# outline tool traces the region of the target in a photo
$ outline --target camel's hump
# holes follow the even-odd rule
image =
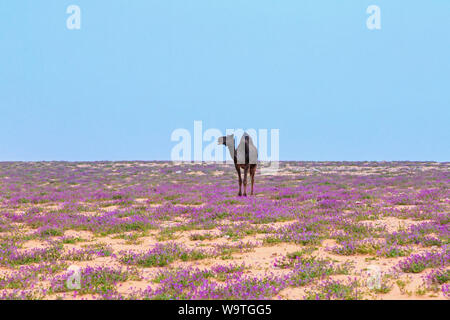
[[[251,164],[256,164],[258,155],[257,153],[257,149],[253,142],[253,141],[250,135],[246,133],[244,133],[241,139],[237,149],[237,162],[240,164],[250,163]],[[248,154],[246,154],[246,150],[245,146],[246,142],[246,137],[248,137]]]
[[[249,138],[249,142],[253,143],[253,141],[251,137],[248,133],[244,132],[244,133],[241,138],[240,140],[240,144],[241,143],[245,142],[245,138],[247,137]]]

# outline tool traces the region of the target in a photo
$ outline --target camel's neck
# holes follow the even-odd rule
[[[234,162],[236,162],[236,149],[235,151],[234,141],[231,142],[226,144],[230,153],[230,155]]]

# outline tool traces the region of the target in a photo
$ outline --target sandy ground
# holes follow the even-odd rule
[[[275,267],[275,262],[291,253],[313,248],[312,252],[305,255],[328,260],[338,264],[350,262],[352,267],[349,275],[332,275],[328,278],[345,281],[350,277],[357,277],[363,284],[367,279],[367,270],[374,266],[380,269],[382,275],[387,275],[386,282],[391,288],[383,293],[373,291],[362,285],[365,299],[445,299],[444,293],[425,289],[423,279],[425,273],[431,269],[418,273],[394,273],[393,268],[406,257],[385,258],[372,254],[363,254],[341,255],[333,252],[332,248],[340,243],[337,239],[326,238],[313,245],[305,245],[288,242],[267,243],[263,240],[282,228],[295,224],[297,219],[265,223],[249,224],[249,228],[262,229],[266,227],[273,231],[267,233],[259,232],[234,239],[220,229],[225,226],[239,225],[240,221],[234,221],[224,218],[212,229],[187,228],[178,228],[189,225],[189,211],[203,209],[208,203],[201,202],[193,204],[173,202],[173,207],[185,210],[175,217],[158,220],[158,228],[142,231],[123,231],[106,235],[86,230],[66,229],[62,235],[32,238],[38,227],[25,223],[12,224],[12,229],[0,233],[3,240],[29,235],[30,239],[20,239],[19,252],[47,248],[51,241],[59,241],[63,238],[79,238],[76,243],[62,243],[62,253],[98,246],[107,246],[112,252],[114,256],[98,257],[85,261],[64,261],[68,265],[76,265],[82,267],[92,266],[125,267],[117,257],[124,251],[145,252],[162,243],[175,243],[193,249],[213,249],[219,245],[235,245],[238,241],[257,243],[253,248],[246,250],[235,250],[227,255],[219,255],[193,261],[175,261],[164,267],[138,267],[140,274],[140,280],[128,280],[117,284],[117,292],[126,295],[140,289],[144,291],[147,287],[158,288],[158,284],[153,281],[160,270],[192,267],[208,270],[213,265],[236,264],[245,264],[244,274],[263,278],[269,274],[284,276],[292,270]],[[365,177],[377,175],[402,175],[406,172],[429,172],[443,169],[432,163],[428,165],[367,167],[354,165],[325,165],[312,167],[289,164],[266,178],[283,178],[288,187],[296,177],[326,177],[339,175],[349,177]],[[380,206],[384,207],[378,217],[365,220],[354,221],[354,226],[362,226],[392,234],[435,221],[428,216],[421,218],[413,217],[412,213],[419,208],[415,205],[399,205],[383,203],[384,199],[381,195],[377,201],[358,206],[374,210]],[[115,213],[129,206],[137,207],[141,206],[148,210],[161,208],[173,199],[167,200],[158,195],[159,198],[152,199],[147,196],[136,196],[128,203],[109,204],[77,201],[77,205],[89,207],[87,211],[71,211],[71,214],[89,217]],[[176,167],[171,175],[175,186],[180,183],[178,179],[230,179],[232,188],[236,186],[233,172],[217,169],[207,171],[197,170],[202,165],[184,164]],[[45,216],[52,212],[60,212],[67,203],[55,202],[42,204],[21,204],[13,207],[5,203],[2,208],[2,213],[7,217],[6,213],[26,214],[32,208],[38,208],[42,211],[35,216]],[[303,299],[306,293],[321,280],[317,279],[306,286],[285,288],[271,298],[280,299]],[[115,163],[112,172],[121,175],[121,168],[151,168],[157,170],[173,168],[171,163]],[[1,265],[0,276],[5,276],[17,270],[19,266]],[[412,245],[411,255],[440,248]],[[71,299],[75,297],[70,293],[48,294],[45,299],[65,298]],[[438,200],[444,214],[448,216],[449,198],[442,198]],[[81,170],[96,169],[96,164],[83,163],[75,166]],[[274,192],[269,189],[254,196],[270,197]],[[353,215],[353,209],[338,209],[340,214]],[[127,187],[123,185],[105,185],[105,189],[118,189]],[[239,203],[239,199],[229,198],[235,201],[234,208],[238,209],[244,205]],[[397,211],[409,213],[410,217],[398,217]],[[75,298],[93,298],[90,293]],[[204,235],[206,239],[192,240],[198,235]],[[317,205],[306,200],[301,205]],[[41,281],[37,284],[45,287],[47,281]],[[179,171],[189,167],[194,168],[181,173]],[[9,180],[10,176],[3,176],[1,181]],[[82,183],[70,185],[77,189]],[[155,172],[154,176],[161,177],[161,173]],[[150,180],[153,174],[146,175]],[[189,183],[195,187],[194,180]],[[122,181],[133,181],[127,178]],[[390,193],[382,194],[387,197]],[[389,215],[388,211],[396,214]],[[432,233],[431,236],[440,236]]]

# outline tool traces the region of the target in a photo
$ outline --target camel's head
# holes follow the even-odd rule
[[[226,144],[233,142],[234,144],[234,134],[230,134],[232,135],[223,136],[218,138],[218,145],[228,145]]]

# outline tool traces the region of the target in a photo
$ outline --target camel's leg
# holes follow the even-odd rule
[[[251,183],[251,195],[255,194],[254,193],[254,181],[256,170],[256,166],[252,166],[250,169]]]
[[[236,167],[236,168],[238,175],[239,189],[238,196],[241,196],[242,195],[241,188],[242,183],[241,172],[239,167]]]
[[[244,171],[244,177],[243,181],[244,189],[244,194],[242,195],[247,196],[246,190],[247,184],[247,177],[249,166],[245,166]]]

